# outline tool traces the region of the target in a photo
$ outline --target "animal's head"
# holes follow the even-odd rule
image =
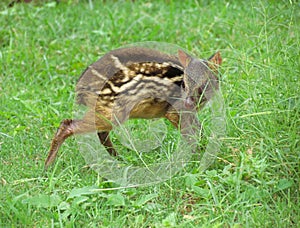
[[[222,62],[221,56],[219,52],[216,53],[207,60],[202,60],[194,58],[189,55],[181,50],[178,50],[178,58],[184,69],[184,78],[183,76],[185,95],[185,108],[191,109],[197,106],[201,105],[210,99],[219,86],[218,73],[218,69]]]

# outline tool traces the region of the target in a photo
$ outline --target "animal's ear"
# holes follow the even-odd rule
[[[192,58],[192,57],[188,55],[188,54],[181,50],[178,50],[178,57],[180,62],[183,66],[185,68],[187,67]]]
[[[213,71],[217,72],[219,67],[222,63],[222,58],[220,53],[219,51],[217,52],[208,59],[209,66]]]

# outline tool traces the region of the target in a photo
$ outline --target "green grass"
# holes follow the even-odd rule
[[[299,202],[300,192],[299,170],[300,144],[300,100],[299,96],[300,80],[299,52],[300,48],[299,36],[300,6],[299,1],[233,1],[229,3],[220,0],[212,1],[89,1],[63,1],[57,5],[53,3],[18,4],[11,8],[5,8],[8,1],[0,3],[0,214],[0,227],[210,227],[298,227],[300,215]],[[217,50],[221,51],[223,57],[222,76],[222,90],[225,101],[227,130],[218,158],[206,172],[199,173],[196,165],[190,165],[168,181],[158,184],[133,188],[120,188],[115,184],[107,181],[87,166],[74,139],[69,139],[62,147],[55,166],[47,172],[43,172],[43,164],[49,148],[51,139],[61,120],[72,116],[75,95],[74,90],[78,77],[86,67],[108,51],[123,45],[148,40],[162,41],[176,44],[203,58],[207,58]]]

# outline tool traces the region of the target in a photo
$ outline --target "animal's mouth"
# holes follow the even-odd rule
[[[185,108],[186,108],[190,110],[195,108],[196,104],[195,103],[195,99],[192,97],[190,96],[186,98],[184,102],[184,104]]]
[[[202,94],[202,96],[200,98],[196,96],[190,96],[186,97],[184,101],[184,105],[186,109],[191,110],[198,108],[202,108],[205,103],[206,103],[208,99]]]

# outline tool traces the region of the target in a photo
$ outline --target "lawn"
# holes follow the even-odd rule
[[[298,227],[300,222],[300,169],[300,57],[300,5],[299,1],[157,1],[62,1],[58,3],[50,1],[27,4],[17,4],[7,9],[8,1],[1,1],[0,6],[0,207],[0,227]],[[155,41],[175,44],[189,51],[200,58],[207,58],[219,50],[223,58],[221,70],[221,88],[226,116],[226,133],[221,139],[222,143],[214,163],[207,169],[201,172],[197,158],[169,179],[159,183],[145,185],[125,186],[109,181],[89,167],[82,156],[75,137],[68,139],[62,147],[55,165],[45,172],[43,168],[53,135],[62,119],[72,118],[74,114],[75,86],[79,77],[86,67],[110,50],[129,44],[143,41]],[[198,114],[207,132],[215,126],[210,117],[210,106]],[[165,122],[169,133],[165,138],[176,144],[176,137],[172,137],[172,128]],[[209,137],[205,135],[204,140],[199,142],[204,149]],[[142,166],[135,159],[130,157],[127,162]],[[147,122],[132,122],[136,128]]]

